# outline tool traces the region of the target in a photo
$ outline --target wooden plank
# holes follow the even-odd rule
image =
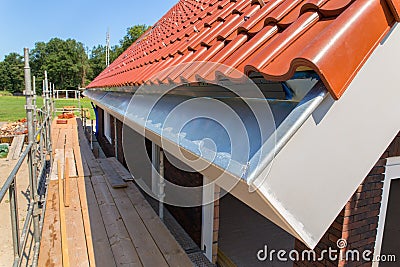
[[[53,126],[55,125],[54,122],[51,128],[51,138],[53,143],[57,140],[60,132],[60,129],[56,127]]]
[[[69,167],[69,159],[65,157],[64,172],[63,186],[64,192],[63,190],[64,201],[64,205],[65,207],[69,207],[70,205],[70,186]]]
[[[124,181],[134,181],[134,178],[132,174],[114,157],[110,157],[112,158],[108,158],[108,159],[111,163],[114,169],[121,177]]]
[[[177,242],[169,231],[161,221],[157,215],[135,185],[132,182],[127,188],[123,189],[131,201],[153,238],[169,265],[170,266],[193,266],[193,264],[187,255]]]
[[[96,266],[95,253],[94,255],[93,243],[92,232],[90,228],[90,220],[89,216],[88,203],[85,184],[85,179],[89,179],[90,178],[80,177],[77,179],[78,189],[79,199],[81,207],[82,214],[83,226],[85,232],[86,242],[87,251],[89,259],[89,265]],[[98,233],[98,229],[96,229],[96,236]],[[112,257],[111,248],[110,250],[111,255]],[[103,222],[102,221],[100,217],[100,222]],[[95,218],[92,219],[96,220]]]
[[[81,151],[83,151],[83,154],[86,159],[86,162],[89,168],[91,175],[94,176],[103,175],[104,173],[102,169],[95,158],[90,150],[89,151],[85,149],[82,147]]]
[[[24,143],[25,135],[18,135],[14,137],[10,147],[9,152],[7,158],[7,160],[15,160],[19,159]]]
[[[92,232],[96,233],[92,236],[92,242],[94,254],[94,261],[100,266],[116,266],[113,253],[112,254],[111,245],[108,238],[106,230],[96,198],[90,179],[79,178],[78,183],[81,181],[81,185],[79,187],[79,192],[81,196],[81,200],[86,197],[87,202],[87,213],[88,217],[85,221],[84,217],[85,227],[85,233]],[[93,260],[91,258],[90,263],[91,266],[97,266],[94,264],[92,264]],[[89,230],[86,230],[86,222],[88,222],[87,226],[89,227]],[[90,256],[90,251],[89,249],[90,245],[88,244],[89,258]],[[82,196],[84,191],[86,192],[86,196]],[[89,243],[89,239],[87,237],[86,242]]]
[[[99,159],[98,162],[99,162],[101,167],[106,175],[105,176],[108,180],[113,188],[123,188],[127,187],[127,184],[115,170],[112,165],[110,161],[107,159]]]
[[[51,142],[52,140],[53,155],[55,155],[56,144],[57,144],[60,133],[60,129],[53,126],[55,125],[53,122],[52,127],[52,131],[51,129],[52,133],[51,131],[52,138],[51,136],[52,139]],[[43,138],[42,136],[41,138]]]
[[[84,161],[86,162],[89,168],[91,175],[94,176],[103,175],[104,173],[100,167],[100,166],[96,160],[91,150],[82,130],[79,130],[78,133],[80,148],[81,153],[85,159]]]
[[[87,166],[86,158],[82,155],[79,137],[78,133],[79,129],[79,126],[77,122],[76,124],[76,129],[74,132],[74,137],[73,135],[74,141],[74,153],[75,157],[76,167],[78,174],[79,177],[91,176],[90,172],[88,164]]]
[[[90,172],[89,168],[86,161],[81,152],[79,141],[78,133],[78,129],[77,128],[74,132],[73,141],[73,150],[75,158],[77,172],[79,177],[86,177],[91,175]]]
[[[20,155],[21,155],[22,149],[24,145],[25,135],[20,135],[15,137],[14,136],[14,140],[16,137],[17,141],[16,146],[13,157],[13,160],[15,160],[19,159]]]
[[[7,160],[13,160],[14,155],[15,151],[17,144],[16,146],[17,141],[16,137],[14,137],[10,146],[9,149],[7,157]]]
[[[60,131],[57,141],[55,143],[55,148],[58,149],[64,149],[65,147],[65,132],[64,130],[60,130]]]
[[[132,204],[125,191],[117,189],[115,189],[107,182],[108,187],[113,197],[117,207],[120,213],[133,243],[138,253],[139,257],[141,261],[144,266],[168,266],[168,265],[163,256],[145,225],[141,218]]]
[[[60,227],[59,208],[58,181],[53,179],[49,182],[48,189],[47,203],[46,207],[41,241],[40,246],[40,251],[38,263],[38,266],[51,266],[58,267],[62,266],[62,260],[61,237]]]
[[[50,178],[50,180],[58,180],[58,173],[57,162],[60,162],[62,166],[64,163],[64,149],[54,149],[54,163],[52,167]]]
[[[84,224],[82,214],[81,204],[78,191],[78,184],[76,178],[69,178],[70,188],[69,192],[70,196],[70,206],[67,208],[65,208],[65,217],[67,218],[68,222],[66,226],[66,229],[68,237],[69,258],[71,266],[84,267],[89,266],[89,260],[86,242]]]
[[[136,250],[131,241],[129,235],[123,222],[113,199],[104,180],[104,177],[100,176],[92,176],[92,184],[104,223],[114,257],[117,265],[142,266]]]
[[[80,149],[74,149],[74,153],[76,162],[78,177],[87,177],[91,176],[91,173],[87,163],[84,156],[81,154]]]
[[[66,148],[65,151],[65,158],[68,159],[68,163],[69,163],[68,167],[69,177],[72,178],[77,178],[78,176],[76,165],[76,161],[74,155],[73,148]]]
[[[63,181],[62,176],[63,170],[61,165],[59,161],[57,162],[58,178],[58,183],[59,205],[60,224],[61,234],[61,241],[62,255],[63,267],[70,267],[69,260],[68,242],[67,235],[66,222],[64,205],[63,196]]]
[[[66,129],[65,132],[66,139],[65,148],[72,149],[73,145],[72,141],[73,139],[73,132],[75,130],[70,127]],[[72,126],[71,123],[70,126]]]
[[[223,267],[237,267],[237,265],[228,257],[219,249],[218,250],[217,255],[218,255],[217,259],[218,266]]]

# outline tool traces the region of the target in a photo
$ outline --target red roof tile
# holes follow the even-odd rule
[[[146,83],[164,83],[184,81],[214,81],[221,76],[233,79],[242,79],[234,69],[249,75],[253,72],[260,72],[267,80],[282,81],[290,79],[298,69],[311,69],[318,73],[333,96],[337,99],[343,94],[349,84],[375,48],[394,24],[400,20],[400,0],[272,0],[268,1],[244,0],[181,0],[145,34],[123,53],[90,84],[88,88],[115,87],[129,85],[140,85]],[[220,63],[229,67],[216,67],[212,69],[197,62],[211,62]],[[183,63],[186,64],[175,68],[169,68]]]

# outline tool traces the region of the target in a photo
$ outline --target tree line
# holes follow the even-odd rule
[[[57,89],[77,89],[77,87],[84,87],[97,77],[106,66],[106,46],[100,44],[94,47],[89,51],[85,48],[84,44],[73,39],[67,39],[53,38],[47,42],[37,42],[34,48],[30,50],[30,63],[32,74],[37,77],[36,82],[37,93],[41,94],[42,87],[41,82],[43,79],[45,69],[50,79]],[[24,91],[24,68],[23,55],[16,53],[9,53],[0,63],[0,90],[16,93]],[[149,26],[143,25],[136,25],[127,29],[126,35],[120,40],[118,45],[110,47],[110,63],[114,60],[145,32],[149,29]]]

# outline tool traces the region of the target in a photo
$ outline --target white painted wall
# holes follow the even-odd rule
[[[204,252],[205,256],[212,262],[212,248],[213,240],[214,218],[214,198],[215,186],[203,186],[203,195],[202,218],[202,225],[201,248]],[[207,184],[212,181],[205,177],[203,179],[203,185]]]
[[[111,129],[111,114],[104,110],[104,135],[111,144],[112,142],[111,135],[111,131],[114,129]]]

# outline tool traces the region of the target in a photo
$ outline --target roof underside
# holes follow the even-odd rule
[[[221,78],[240,79],[242,74],[250,75],[255,72],[261,73],[266,80],[282,81],[289,80],[297,70],[313,70],[318,73],[327,88],[334,98],[339,98],[375,48],[388,32],[395,21],[399,21],[400,0],[274,0],[269,1],[255,0],[181,0],[157,23],[97,77],[87,88],[97,88],[131,86],[139,86],[145,84],[173,83],[204,81],[212,83]],[[223,65],[210,68],[198,62],[214,62]]]

